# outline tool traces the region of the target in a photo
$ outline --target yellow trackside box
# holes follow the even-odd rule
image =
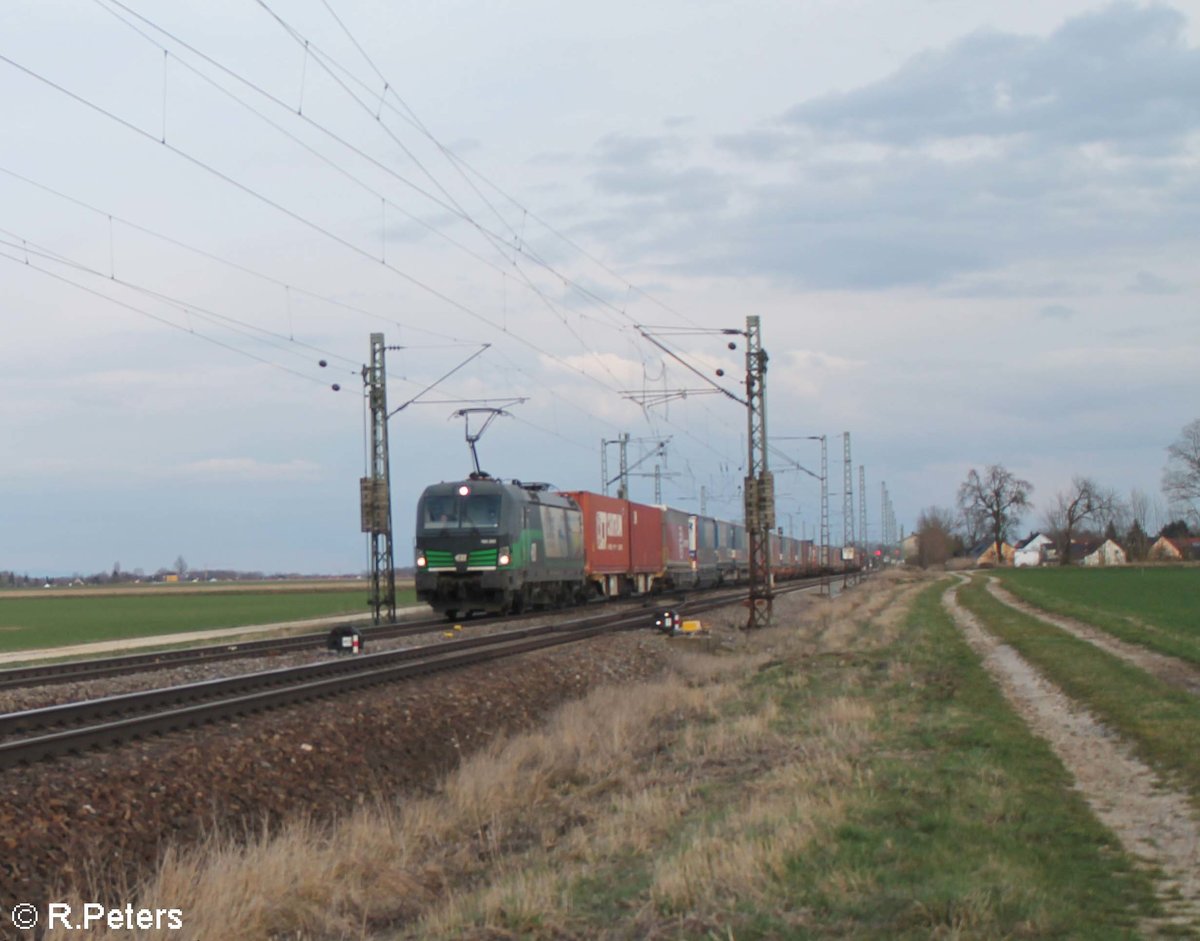
[[[702,631],[702,623],[698,620],[684,620],[680,628],[680,633],[696,633]]]

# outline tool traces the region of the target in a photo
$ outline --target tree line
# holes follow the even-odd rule
[[[1122,545],[1130,561],[1143,561],[1158,536],[1179,537],[1200,533],[1200,418],[1185,426],[1176,441],[1169,445],[1161,484],[1167,510],[1152,497],[1134,488],[1127,500],[1089,475],[1074,475],[1069,487],[1054,494],[1042,512],[1043,532],[1055,540],[1060,564],[1069,564],[1071,543],[1086,536],[1110,538]],[[925,567],[942,563],[987,540],[994,546],[997,559],[1024,517],[1032,510],[1033,485],[1000,464],[991,464],[982,471],[972,468],[959,488],[955,508],[932,506],[921,511],[917,521],[917,563]]]

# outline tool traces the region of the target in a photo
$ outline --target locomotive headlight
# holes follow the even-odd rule
[[[510,564],[511,560],[510,550],[508,547],[504,547],[499,550],[497,562],[501,566],[505,566]]]
[[[424,554],[419,554],[416,559],[416,566],[419,568],[423,568],[427,566],[427,560]]]

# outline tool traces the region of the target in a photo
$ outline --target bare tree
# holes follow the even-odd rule
[[[1112,493],[1099,487],[1093,479],[1075,475],[1069,490],[1060,492],[1056,495],[1054,504],[1046,516],[1050,529],[1056,533],[1059,547],[1059,561],[1061,565],[1069,565],[1072,535],[1086,521],[1102,524],[1112,522],[1112,511],[1117,501]]]
[[[1151,543],[1150,539],[1138,519],[1135,517],[1124,537],[1124,546],[1129,561],[1144,561],[1147,557]]]
[[[943,565],[953,554],[955,539],[956,515],[953,510],[941,507],[931,506],[920,512],[917,521],[917,549],[918,563],[923,569],[934,565]]]
[[[1129,501],[1127,505],[1129,512],[1129,520],[1126,526],[1120,528],[1124,533],[1124,549],[1131,562],[1145,562],[1146,556],[1150,549],[1150,538],[1147,533],[1158,532],[1158,521],[1159,513],[1156,503],[1160,502],[1143,490],[1134,487],[1129,493]]]
[[[982,476],[973,468],[959,489],[958,503],[965,519],[986,520],[993,540],[998,564],[1002,564],[1003,558],[1001,546],[1008,528],[1017,524],[1024,512],[1029,508],[1033,485],[1028,481],[1018,478],[999,464],[988,466]]]
[[[1179,438],[1167,448],[1168,459],[1163,476],[1163,492],[1172,506],[1181,510],[1193,521],[1200,522],[1200,418],[1184,426]]]
[[[973,546],[980,542],[988,532],[989,522],[986,516],[974,508],[960,507],[959,516],[957,522],[964,541],[967,546]]]
[[[180,555],[176,559],[174,563],[174,570],[178,577],[182,580],[188,571],[188,567],[184,558]]]
[[[1166,521],[1166,505],[1163,501],[1163,493],[1148,493],[1136,489],[1129,493],[1129,506],[1135,520],[1145,533],[1156,533],[1161,529]]]
[[[1154,511],[1152,497],[1138,488],[1133,488],[1130,493],[1128,504],[1130,517],[1129,524],[1130,531],[1135,526],[1144,533],[1158,529],[1156,518],[1153,522],[1150,517]]]
[[[1129,502],[1119,496],[1113,490],[1112,495],[1112,503],[1103,522],[1106,526],[1111,525],[1119,533],[1127,531],[1130,527],[1134,518],[1132,506]]]

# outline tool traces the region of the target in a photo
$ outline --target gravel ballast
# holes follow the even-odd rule
[[[477,749],[495,737],[536,725],[558,705],[597,686],[646,678],[660,670],[666,638],[647,632],[618,634],[445,673],[124,745],[117,749],[6,770],[0,777],[0,891],[6,899],[44,904],[76,889],[93,898],[118,902],[157,862],[167,845],[186,846],[211,831],[256,830],[302,814],[324,820],[360,803],[430,787],[466,753]]]

